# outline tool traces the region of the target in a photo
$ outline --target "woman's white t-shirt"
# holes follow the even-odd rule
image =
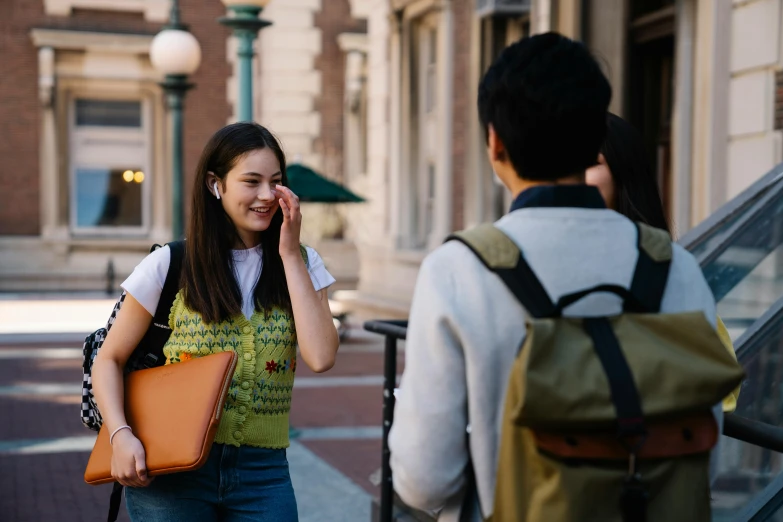
[[[127,293],[133,296],[150,314],[154,316],[163,288],[170,263],[171,251],[167,245],[153,252],[143,259],[121,286]],[[241,290],[242,298],[242,311],[246,318],[250,319],[254,312],[255,306],[253,296],[254,288],[263,268],[263,252],[261,246],[245,250],[233,250],[235,272],[235,276]],[[329,287],[335,282],[334,278],[327,270],[322,259],[314,249],[307,247],[308,263],[308,271],[312,282],[316,291]]]

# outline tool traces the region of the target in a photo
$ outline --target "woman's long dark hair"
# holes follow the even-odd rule
[[[614,209],[634,221],[639,221],[671,232],[665,213],[657,180],[652,172],[641,134],[631,125],[620,117],[610,113],[607,118],[607,135],[601,150],[613,179],[615,190]]]
[[[209,191],[207,183],[208,173],[213,173],[224,187],[225,177],[242,156],[252,151],[267,148],[274,153],[280,164],[283,185],[288,186],[285,156],[279,143],[269,130],[255,123],[241,122],[226,126],[215,133],[204,148],[197,168],[182,278],[183,297],[187,307],[199,313],[206,323],[217,323],[242,313],[242,295],[234,274],[234,260],[232,251],[240,240],[235,226],[223,209],[221,202]],[[260,234],[264,260],[260,277],[254,290],[255,309],[268,314],[275,306],[291,312],[291,305],[282,260],[279,254],[279,239],[283,218],[282,211],[278,208],[267,230]]]

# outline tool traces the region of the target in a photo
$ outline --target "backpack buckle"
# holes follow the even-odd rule
[[[629,473],[624,482],[623,488],[620,499],[620,508],[624,522],[646,522],[646,518],[647,506],[649,495],[641,480],[641,476],[636,469],[636,453],[631,453],[629,460]]]
[[[628,473],[625,479],[620,499],[620,507],[624,522],[646,522],[646,514],[649,495],[641,480],[641,476],[637,468],[637,453],[644,445],[648,435],[642,418],[631,418],[629,419],[619,419],[618,440],[629,451]]]
[[[635,462],[636,454],[646,442],[648,434],[643,418],[620,418],[618,421],[618,427],[617,438],[620,443],[629,453]]]
[[[155,355],[151,353],[147,353],[144,358],[142,362],[142,366],[145,368],[153,368],[157,366],[158,357]]]

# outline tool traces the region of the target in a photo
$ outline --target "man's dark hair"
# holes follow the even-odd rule
[[[555,33],[547,33],[522,39],[505,49],[484,75],[479,86],[478,107],[480,120],[488,137],[488,128],[491,124],[506,149],[509,160],[520,177],[531,180],[548,181],[580,173],[595,164],[606,133],[606,116],[611,96],[611,88],[598,64],[584,45]]]

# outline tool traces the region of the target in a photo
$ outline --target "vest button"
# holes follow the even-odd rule
[[[243,329],[243,331],[245,334],[249,334],[251,332],[251,328],[249,326],[245,326]]]
[[[250,388],[250,383],[247,381],[243,381],[241,385],[242,389],[246,390]]]
[[[239,409],[239,413],[241,414],[245,414],[247,410],[245,406],[240,406]]]
[[[245,353],[244,356],[244,360],[246,361],[250,361],[252,359],[252,355],[249,353]]]
[[[241,432],[239,431],[235,431],[234,434],[234,438],[237,440],[241,440],[243,437]]]

